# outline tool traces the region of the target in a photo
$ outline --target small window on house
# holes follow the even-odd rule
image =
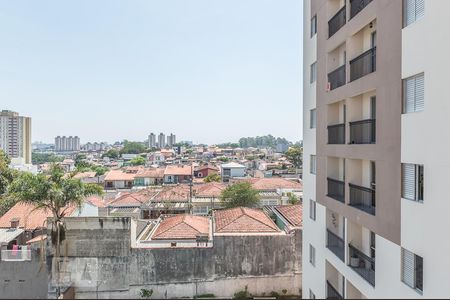
[[[424,194],[424,166],[420,165],[404,163],[402,166],[402,198],[415,201],[422,202]]]
[[[314,15],[311,20],[311,37],[313,37],[317,32],[317,15]]]
[[[310,243],[309,248],[309,253],[310,255],[309,260],[312,265],[315,266],[315,249]]]
[[[316,109],[311,109],[310,112],[310,127],[311,129],[316,128],[317,118],[317,114]]]
[[[423,290],[423,258],[407,250],[402,248],[402,281],[407,285],[421,293]]]
[[[310,65],[310,83],[312,83],[316,82],[317,76],[317,64],[315,61],[314,63]]]
[[[309,299],[316,299],[316,297],[314,293],[313,293],[311,289],[309,289]]]
[[[316,174],[316,155],[311,155],[310,158],[310,173],[312,174]]]
[[[171,247],[176,247],[177,245],[177,243],[176,242],[172,242],[171,245]]]
[[[314,200],[310,199],[310,217],[312,220],[316,220],[316,202]]]
[[[404,27],[406,27],[419,19],[424,16],[425,12],[425,0],[403,0],[403,22]]]
[[[407,78],[403,80],[403,113],[409,113],[423,111],[424,109],[424,73],[423,73]]]

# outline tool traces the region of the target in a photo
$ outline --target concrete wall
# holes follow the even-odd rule
[[[32,257],[31,261],[0,261],[0,299],[19,299],[23,298],[36,299],[43,299],[47,297],[47,275],[45,261],[41,262],[40,256],[38,255],[36,251],[32,251]]]
[[[218,296],[228,297],[247,286],[252,294],[268,294],[272,291],[288,290],[288,294],[299,294],[301,287],[301,231],[291,235],[269,236],[228,236],[214,237],[214,248],[166,249],[138,249],[130,247],[131,222],[129,218],[69,218],[67,222],[66,240],[62,246],[64,258],[64,272],[74,284],[77,298],[96,298],[98,285],[98,298],[136,298],[141,288],[153,289],[155,298],[174,297],[192,297],[196,294],[212,293]],[[50,258],[48,270],[52,269]]]

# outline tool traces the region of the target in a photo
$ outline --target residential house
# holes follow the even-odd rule
[[[294,230],[302,230],[302,207],[301,203],[296,205],[284,205],[274,206],[270,209],[274,216],[275,222],[279,228],[287,232],[291,232]]]
[[[119,193],[116,198],[111,201],[107,203],[106,207],[108,216],[122,217],[143,218],[148,218],[147,214],[142,215],[141,206],[146,203],[160,191],[153,189],[145,189],[135,192],[131,192]]]
[[[171,165],[166,167],[164,174],[164,183],[168,184],[189,183],[191,182],[193,175],[193,170],[192,166],[184,165]]]
[[[229,162],[231,163],[222,164],[221,167],[221,172],[222,180],[227,183],[230,179],[235,178],[240,178],[245,177],[246,173],[246,167],[243,165],[239,164],[235,162]]]
[[[147,201],[142,205],[142,215],[144,219],[155,219],[159,218],[163,214],[182,214],[190,212],[191,187],[187,185],[178,185],[174,186],[166,186],[159,190]]]
[[[192,213],[196,215],[208,215],[212,209],[222,208],[222,204],[220,200],[220,196],[222,192],[227,186],[227,185],[223,183],[212,182],[204,184],[194,185],[193,191],[192,204]]]
[[[197,178],[204,178],[208,176],[208,175],[217,174],[218,174],[219,170],[220,169],[216,167],[208,164],[209,165],[205,165],[199,166],[194,168],[194,176]]]
[[[164,177],[165,169],[163,168],[152,168],[148,169],[144,169],[138,172],[135,177],[134,182],[134,186],[137,187],[142,187],[156,185],[162,185],[164,182]]]
[[[105,174],[105,180],[104,185],[105,189],[131,189],[133,186],[134,181],[136,174],[130,172],[126,172],[122,170],[111,170]]]

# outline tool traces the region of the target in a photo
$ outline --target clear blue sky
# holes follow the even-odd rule
[[[0,109],[14,110],[33,119],[33,141],[53,142],[56,135],[79,135],[82,143],[90,141],[145,140],[150,132],[176,133],[178,139],[209,143],[236,141],[239,137],[271,134],[295,141],[301,139],[302,39],[302,0],[104,0],[40,1],[2,0],[0,4]]]

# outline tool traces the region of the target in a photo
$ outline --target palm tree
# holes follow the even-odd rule
[[[60,293],[59,278],[60,274],[60,245],[65,236],[64,231],[64,218],[69,211],[76,207],[81,208],[85,198],[92,195],[101,195],[104,191],[99,185],[93,184],[83,184],[80,180],[65,176],[64,171],[61,166],[55,164],[51,166],[49,175],[39,174],[23,173],[12,182],[8,189],[8,194],[19,202],[32,204],[37,209],[42,209],[52,213],[51,226],[51,235],[52,245],[56,245],[55,250],[55,261],[57,276],[57,285],[56,289],[58,298]]]

